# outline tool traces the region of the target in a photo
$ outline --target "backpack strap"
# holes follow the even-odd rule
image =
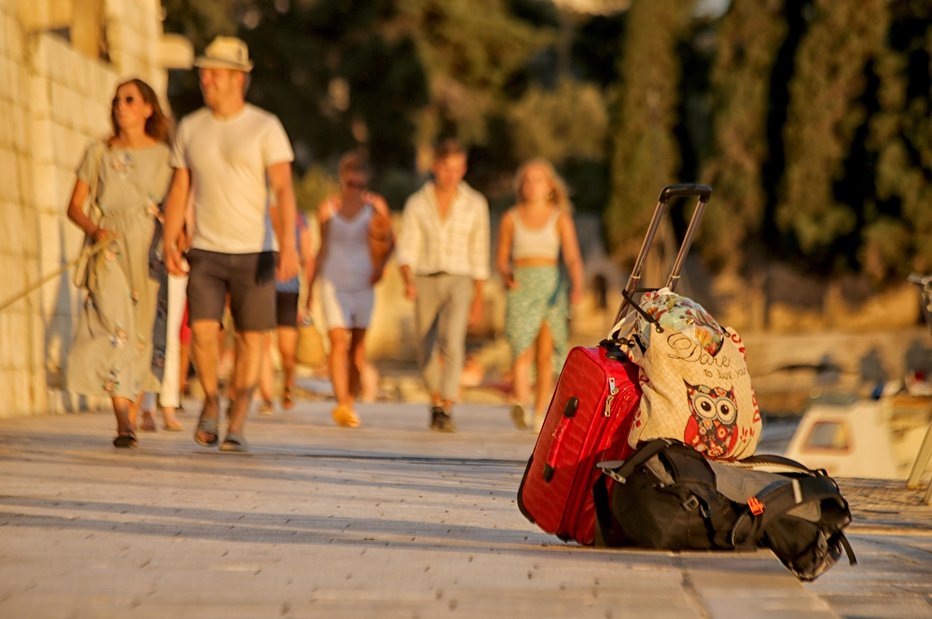
[[[625,537],[619,527],[615,526],[615,521],[612,515],[608,490],[606,481],[603,476],[598,476],[592,488],[593,499],[595,510],[595,536],[594,545],[600,547],[616,547],[624,545]]]
[[[596,464],[597,468],[601,469],[601,472],[618,482],[624,484],[636,469],[659,452],[673,444],[669,439],[659,438],[643,445],[627,460],[623,461],[618,460],[608,461],[603,461]]]

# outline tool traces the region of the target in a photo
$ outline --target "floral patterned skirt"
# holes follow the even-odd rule
[[[536,266],[532,267],[519,267],[514,270],[514,276],[517,286],[507,292],[507,300],[505,322],[505,333],[515,358],[530,347],[537,337],[544,322],[548,325],[553,337],[554,345],[553,366],[556,373],[562,368],[567,352],[569,309],[567,280],[558,266]]]

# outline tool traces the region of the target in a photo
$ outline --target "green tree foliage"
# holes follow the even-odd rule
[[[568,3],[539,0],[163,0],[166,31],[184,33],[199,52],[217,34],[237,34],[248,42],[256,63],[248,99],[280,116],[295,146],[303,202],[316,202],[340,154],[360,143],[369,146],[375,169],[374,185],[396,206],[423,178],[431,145],[440,136],[455,135],[473,147],[469,179],[497,205],[511,202],[510,181],[517,163],[532,156],[549,157],[567,178],[577,207],[603,212],[611,252],[629,260],[637,251],[660,186],[699,177],[713,185],[715,195],[698,241],[706,259],[742,263],[751,251],[827,274],[867,271],[876,281],[901,280],[906,270],[932,271],[932,5],[928,0],[730,0],[726,13],[695,15],[696,0],[632,0],[625,11],[605,9],[594,15],[571,10]],[[176,116],[202,105],[195,71],[175,71],[170,76],[169,97]]]
[[[852,147],[855,133],[866,121],[866,109],[861,98],[865,90],[866,65],[881,51],[889,22],[887,0],[865,0],[856,3],[814,0],[809,28],[799,47],[790,89],[791,100],[784,132],[786,165],[775,221],[781,230],[792,235],[804,260],[833,268],[846,253],[845,240],[855,231],[860,216],[856,205],[839,201],[836,195],[836,185],[845,182],[845,161]]]
[[[421,144],[428,145],[441,135],[455,135],[468,144],[485,144],[489,139],[487,118],[499,110],[501,93],[512,76],[524,66],[532,55],[553,38],[547,30],[538,29],[509,15],[504,0],[398,0],[398,10],[404,17],[428,77],[430,101],[420,115],[418,140]]]
[[[661,188],[675,180],[678,170],[679,157],[673,129],[677,122],[678,88],[680,72],[676,49],[692,4],[675,0],[633,0],[627,16],[619,70],[621,82],[612,163],[612,194],[606,214],[606,227],[609,239],[619,257],[628,258],[636,254],[651,214],[655,199]]]
[[[713,115],[713,156],[708,159],[702,178],[714,187],[714,207],[708,210],[701,238],[704,256],[717,261],[740,258],[742,245],[750,239],[756,239],[760,229],[767,197],[764,192],[763,167],[770,153],[766,127],[770,95],[771,76],[777,53],[785,38],[787,29],[781,0],[734,0],[718,26],[715,58],[711,73],[711,92]]]
[[[932,271],[932,139],[932,4],[901,1],[892,3],[892,23],[887,39],[888,45],[875,65],[878,81],[878,110],[870,119],[869,147],[876,154],[875,191],[872,214],[863,230],[862,262],[867,273],[878,281],[893,276],[901,278],[909,269],[925,273]]]
[[[567,79],[561,81],[555,89],[546,89],[536,86],[529,89],[522,98],[509,108],[507,113],[512,134],[514,154],[520,161],[535,157],[544,157],[552,161],[563,161],[570,158],[600,160],[606,156],[606,140],[608,129],[608,113],[607,106],[600,89],[593,85]]]

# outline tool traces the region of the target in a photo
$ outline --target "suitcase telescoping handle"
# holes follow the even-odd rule
[[[674,291],[680,277],[680,273],[707,204],[711,196],[712,190],[710,186],[698,184],[677,184],[664,187],[660,194],[648,229],[624,290],[623,298],[614,321],[616,326],[630,308],[629,298],[637,292],[644,292],[639,287],[644,262],[652,247],[655,235],[672,199],[695,196],[698,200],[665,286]]]

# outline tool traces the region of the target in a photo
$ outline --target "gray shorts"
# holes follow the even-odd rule
[[[192,249],[187,254],[190,271],[187,289],[190,325],[199,320],[221,320],[228,293],[235,328],[239,331],[264,331],[274,329],[276,325],[275,284],[276,252],[266,252],[243,254],[229,254],[196,249]]]

